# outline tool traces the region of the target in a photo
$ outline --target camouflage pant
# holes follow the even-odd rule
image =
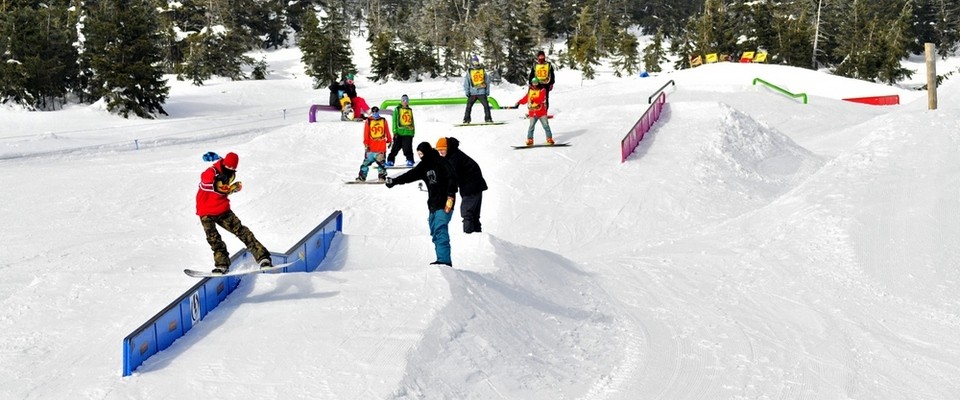
[[[230,259],[226,245],[223,241],[216,227],[218,225],[222,227],[240,239],[251,253],[257,261],[270,258],[269,251],[257,240],[253,234],[247,227],[243,226],[239,218],[232,211],[228,211],[222,214],[214,216],[201,216],[200,219],[205,232],[207,241],[214,253],[214,262],[216,267],[229,267],[230,263]]]

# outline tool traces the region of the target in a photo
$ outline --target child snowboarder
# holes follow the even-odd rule
[[[378,181],[384,182],[387,175],[385,167],[385,155],[387,147],[392,141],[389,127],[386,120],[380,116],[379,107],[374,106],[371,110],[372,114],[366,121],[364,125],[364,136],[365,158],[360,167],[360,171],[356,181],[362,182],[366,180],[370,165],[376,162],[378,170]]]
[[[413,112],[409,105],[409,97],[405,94],[401,96],[401,103],[393,113],[392,118],[393,131],[396,139],[387,158],[387,167],[394,166],[395,159],[398,152],[402,149],[404,155],[406,159],[406,166],[413,167],[414,161],[412,144],[415,133],[415,128]]]
[[[423,142],[418,145],[417,150],[420,162],[410,170],[394,178],[388,178],[386,182],[387,189],[396,185],[410,183],[417,180],[422,180],[427,187],[428,195],[427,204],[429,212],[428,222],[432,239],[435,246],[436,260],[431,265],[439,265],[452,266],[450,240],[448,226],[452,216],[457,188],[457,176],[449,162],[445,159],[427,142]]]
[[[270,268],[272,263],[269,251],[257,240],[252,232],[242,224],[240,220],[231,210],[228,196],[241,190],[242,186],[241,181],[234,182],[236,176],[235,172],[238,165],[238,155],[230,151],[222,160],[217,157],[215,162],[202,173],[196,197],[196,213],[199,217],[206,236],[207,241],[213,251],[215,267],[212,272],[224,274],[228,272],[230,265],[230,258],[225,245],[216,227],[219,225],[240,239],[258,262],[261,268]]]
[[[535,77],[530,80],[530,84],[527,94],[514,105],[518,108],[520,104],[527,104],[529,120],[529,126],[527,136],[526,145],[530,147],[534,143],[533,139],[535,124],[539,120],[545,131],[547,144],[552,145],[555,143],[553,139],[546,108],[544,104],[546,96],[546,90],[541,86],[538,78]]]

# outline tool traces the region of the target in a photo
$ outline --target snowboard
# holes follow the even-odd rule
[[[399,164],[397,165],[383,167],[386,169],[410,169],[414,167],[412,166],[408,166],[404,164],[400,165]]]
[[[552,145],[544,143],[535,144],[531,145],[519,145],[511,146],[515,149],[537,148],[538,147],[562,147],[569,146],[572,144],[568,142],[564,142],[566,143],[556,143]]]
[[[376,180],[361,181],[357,181],[353,180],[355,181],[346,181],[343,183],[348,184],[377,184],[382,185],[386,183]]]
[[[189,276],[198,278],[211,277],[220,277],[244,275],[279,270],[296,263],[292,262],[290,263],[278,264],[268,268],[260,268],[256,267],[251,269],[243,268],[239,268],[235,270],[229,270],[226,274],[214,273],[210,271],[204,271],[189,269],[184,269],[184,273]]]
[[[473,123],[462,123],[453,125],[456,127],[473,126],[480,126],[501,125],[506,124],[506,122],[504,121],[493,121],[495,122]]]

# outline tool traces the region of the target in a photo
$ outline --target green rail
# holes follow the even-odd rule
[[[431,98],[409,99],[409,105],[413,106],[420,105],[465,105],[467,102],[467,97],[455,97],[453,98]],[[399,99],[384,100],[380,106],[381,110],[401,104]],[[489,95],[487,99],[492,109],[502,109],[496,99]]]
[[[785,90],[760,78],[755,78],[753,81],[753,85],[755,85],[759,82],[781,93],[794,98],[802,98],[804,104],[808,104],[808,98],[806,93],[795,94]]]

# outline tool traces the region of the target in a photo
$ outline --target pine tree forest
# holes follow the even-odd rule
[[[536,51],[544,50],[556,67],[581,70],[585,79],[593,79],[601,62],[613,67],[616,75],[656,72],[673,59],[675,68],[691,68],[691,59],[711,53],[735,59],[745,51],[763,51],[769,63],[824,70],[846,77],[891,84],[910,76],[899,62],[910,54],[921,54],[925,42],[934,43],[941,58],[954,54],[960,38],[960,0],[307,0],[293,1],[237,0],[0,0],[0,103],[36,110],[57,110],[67,103],[94,103],[102,100],[117,115],[150,118],[163,114],[170,76],[198,85],[215,76],[233,79],[263,79],[268,69],[265,61],[250,57],[251,51],[300,46],[307,73],[319,89],[356,70],[350,45],[351,37],[366,39],[372,63],[369,79],[379,81],[462,76],[471,57],[477,54],[489,72],[500,84],[524,84]]]

